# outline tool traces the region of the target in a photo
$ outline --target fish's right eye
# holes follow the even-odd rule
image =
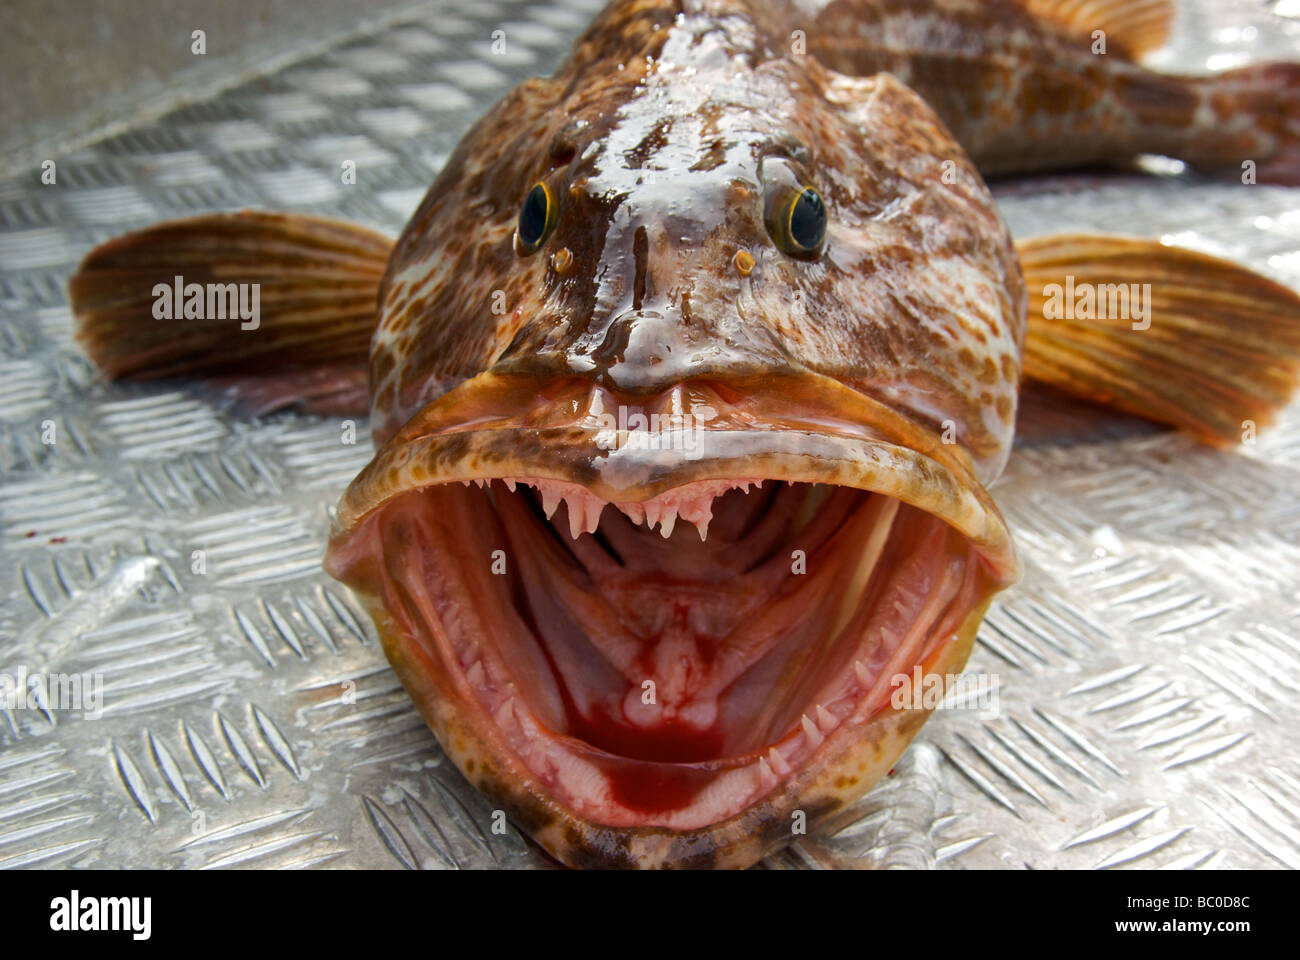
[[[533,254],[540,247],[554,227],[558,212],[555,200],[549,188],[544,183],[538,182],[529,192],[520,210],[515,237],[516,250],[521,255]]]
[[[799,260],[814,260],[820,256],[824,248],[828,224],[826,207],[821,196],[786,159],[778,157],[764,161],[762,175],[766,192],[764,219],[769,233],[776,246],[786,255]]]

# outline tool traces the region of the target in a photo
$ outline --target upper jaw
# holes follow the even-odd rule
[[[939,517],[968,538],[1004,586],[1018,579],[1019,569],[1006,524],[961,448],[896,412],[831,379],[808,373],[737,385],[687,384],[636,405],[619,403],[606,390],[586,382],[557,385],[485,373],[429,403],[384,444],[348,488],[337,508],[330,549],[337,552],[364,517],[400,493],[437,484],[524,477],[581,487],[599,501],[621,504],[649,501],[690,483],[772,479],[853,487],[889,495]],[[637,415],[661,417],[658,443],[653,430],[625,429]]]

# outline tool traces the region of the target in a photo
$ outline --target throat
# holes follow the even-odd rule
[[[563,508],[544,524],[526,498],[507,498],[503,520],[519,565],[516,588],[534,637],[556,681],[563,712],[562,732],[615,755],[654,762],[687,763],[706,761],[759,749],[796,721],[799,695],[820,679],[826,651],[849,626],[862,603],[898,511],[898,501],[855,490],[772,483],[751,494],[729,493],[720,500],[711,541],[702,541],[689,526],[664,539],[610,508],[594,536],[570,538]]]

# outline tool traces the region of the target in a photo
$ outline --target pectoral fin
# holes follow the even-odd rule
[[[99,368],[110,377],[140,379],[175,377],[202,380],[260,413],[292,404],[324,412],[365,409],[364,388],[369,340],[376,322],[379,288],[393,241],[373,231],[340,221],[291,214],[248,211],[202,216],[158,224],[101,244],[85,258],[69,283],[70,302],[78,323],[77,338]]]
[[[1266,426],[1289,400],[1300,376],[1300,295],[1245,268],[1214,257],[1144,239],[1093,235],[1055,235],[1018,242],[1029,298],[1028,325],[1024,365],[1025,376],[1085,399],[1187,430],[1219,447],[1239,442],[1252,427]]]

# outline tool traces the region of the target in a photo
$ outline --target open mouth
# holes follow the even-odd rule
[[[938,463],[882,440],[838,435],[833,429],[764,431],[723,417],[711,424],[700,458],[689,461],[629,443],[611,450],[572,428],[409,430],[387,446],[345,499],[327,566],[366,597],[397,667],[427,718],[468,776],[488,766],[530,786],[579,820],[611,828],[708,829],[781,790],[791,792],[854,747],[891,703],[899,678],[931,663],[961,638],[1014,566],[997,516]]]

